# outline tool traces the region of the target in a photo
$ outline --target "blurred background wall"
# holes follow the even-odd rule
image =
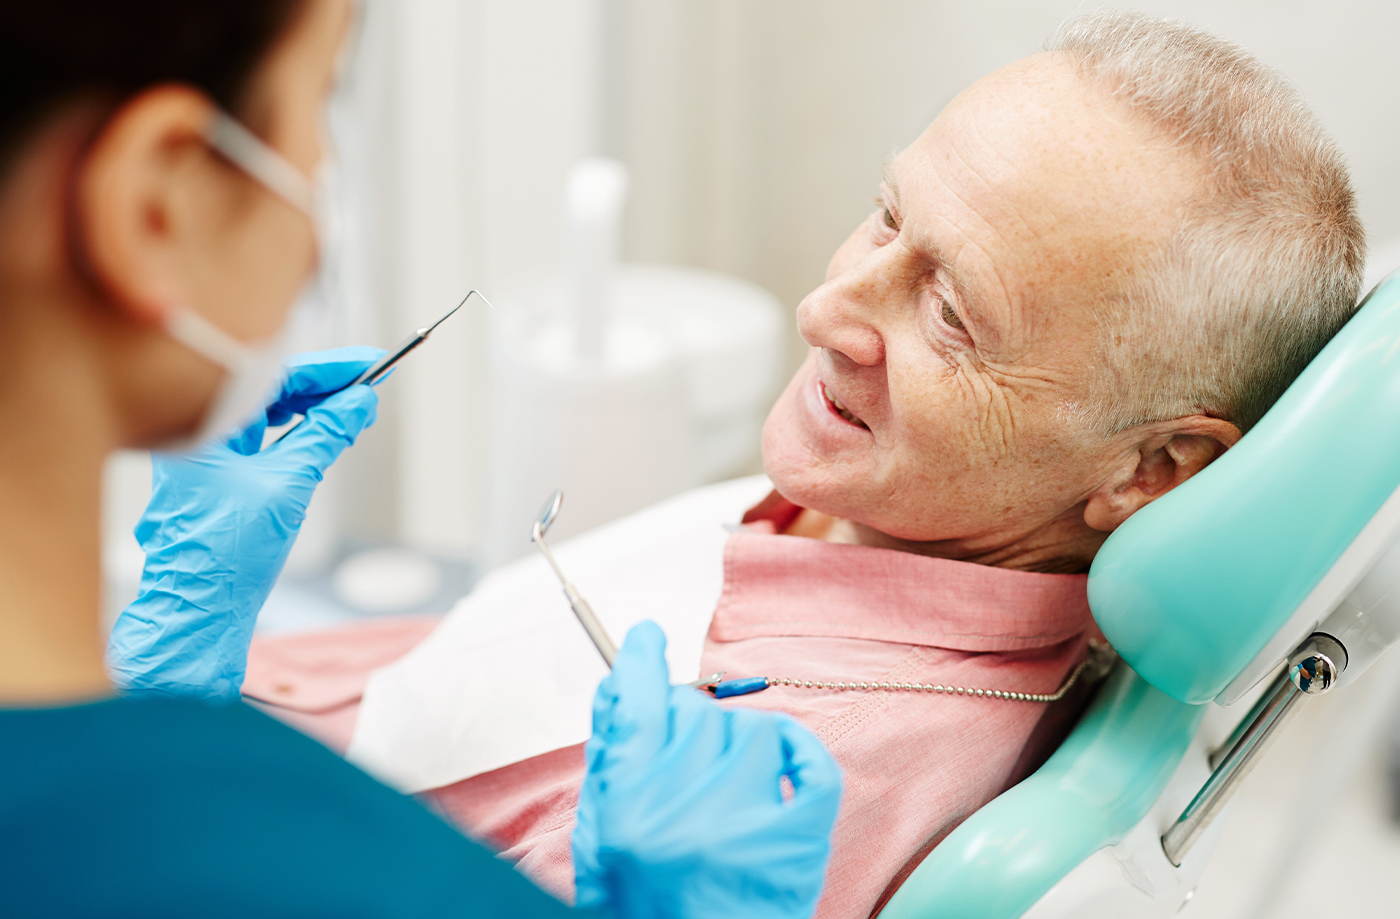
[[[870,208],[884,160],[915,137],[947,101],[978,76],[1039,49],[1061,20],[1088,6],[1052,0],[366,0],[360,34],[332,115],[340,153],[339,185],[349,218],[341,259],[342,295],[334,327],[302,343],[307,347],[365,341],[388,346],[476,286],[492,297],[560,277],[566,260],[563,202],[568,170],[584,156],[603,154],[622,160],[631,172],[621,243],[625,260],[707,268],[753,282],[777,295],[783,315],[779,381],[801,357],[791,310],[821,280],[827,257]],[[491,556],[492,434],[491,316],[475,305],[444,328],[385,385],[379,423],[330,475],[293,560],[293,574],[323,573],[353,545],[405,545],[458,561]],[[1400,3],[1336,0],[1324,8],[1294,0],[1160,0],[1121,5],[1183,18],[1237,41],[1291,77],[1348,153],[1373,245],[1383,261],[1400,263],[1400,179],[1393,151],[1400,148],[1400,119],[1390,101],[1400,73],[1391,38],[1400,28]],[[146,460],[132,455],[113,463],[108,512],[109,561],[114,580],[133,579],[141,560],[129,533],[146,497]],[[758,469],[756,439],[730,472]]]

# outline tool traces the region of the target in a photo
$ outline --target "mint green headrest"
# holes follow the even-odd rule
[[[1400,483],[1400,272],[1378,285],[1355,315],[1259,423],[1236,446],[1192,480],[1133,515],[1108,539],[1091,568],[1088,591],[1093,614],[1104,633],[1129,665],[1148,682],[1181,701],[1199,703],[1213,699],[1256,657]]]

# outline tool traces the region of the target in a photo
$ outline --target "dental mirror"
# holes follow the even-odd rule
[[[563,494],[561,490],[556,489],[543,505],[535,523],[532,540],[537,542],[547,533],[558,514],[562,504]]]
[[[573,611],[607,665],[611,668],[616,655],[616,647],[589,605],[564,575],[544,540],[544,536],[556,518],[562,505],[563,495],[562,490],[555,490],[545,503],[532,528],[532,540],[539,548],[558,578]]]
[[[532,528],[532,539],[545,557],[561,583],[565,594],[575,614],[607,664],[611,668],[616,655],[616,647],[587,603],[572,584],[566,579],[545,542],[544,537],[557,517],[562,506],[563,491],[556,489],[544,503]],[[696,688],[711,688],[723,679],[725,672],[721,671],[686,684]]]

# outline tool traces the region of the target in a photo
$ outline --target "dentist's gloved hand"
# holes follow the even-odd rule
[[[282,391],[263,417],[226,442],[206,444],[188,456],[153,455],[153,496],[134,533],[147,556],[138,597],[119,617],[109,639],[107,658],[112,678],[126,690],[236,699],[242,684],[254,623],[288,556],[314,492],[326,469],[375,419],[378,399],[372,387],[360,385],[326,396],[355,378],[385,353],[377,348],[353,347],[289,357]],[[305,420],[281,441],[261,450],[265,428],[286,423],[295,414],[305,414]]]
[[[724,707],[690,687],[670,685],[664,656],[665,638],[658,626],[646,621],[632,629],[594,699],[593,735],[585,747],[587,769],[572,840],[578,906],[598,908],[620,919],[693,919],[728,916],[763,919],[805,919],[813,913],[822,887],[841,790],[840,770],[817,738],[786,715]],[[794,793],[785,802],[780,778],[788,777]]]

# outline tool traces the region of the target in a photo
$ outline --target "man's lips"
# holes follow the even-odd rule
[[[865,430],[869,430],[869,426],[848,409],[829,391],[824,382],[818,380],[820,392],[828,407],[832,412],[847,422]]]

